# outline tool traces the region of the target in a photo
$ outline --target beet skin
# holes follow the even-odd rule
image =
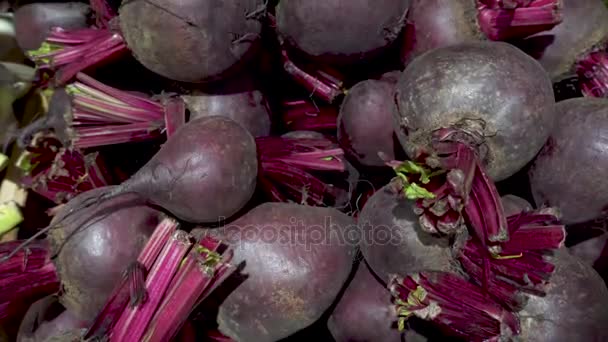
[[[608,146],[604,143],[606,131],[608,127],[608,100],[592,98],[578,98],[559,102],[555,108],[556,125],[543,149],[536,159],[529,173],[532,192],[537,205],[547,205],[559,208],[562,215],[562,221],[566,224],[580,223],[599,218],[605,215],[608,207],[608,183],[605,178],[608,167]]]
[[[358,240],[358,230],[352,218],[333,209],[281,203],[264,203],[229,225],[208,232],[235,248],[234,264],[243,266],[244,279],[220,306],[218,318],[219,328],[222,333],[237,341],[270,342],[285,338],[317,321],[334,300],[345,282],[351,270]]]
[[[83,320],[90,320],[94,318],[105,303],[107,297],[121,278],[123,273],[131,263],[135,261],[147,240],[160,220],[160,212],[147,207],[132,205],[132,198],[124,196],[108,200],[88,209],[84,209],[64,220],[61,219],[74,208],[79,206],[84,201],[90,200],[115,187],[99,188],[80,194],[65,205],[60,213],[54,218],[53,222],[62,221],[50,231],[48,236],[53,254],[57,255],[54,261],[62,286],[61,303],[69,310]],[[98,214],[91,217],[93,211]]]
[[[460,132],[456,139],[477,145],[478,157],[483,163],[490,177],[496,182],[509,177],[529,162],[543,146],[554,123],[553,112],[554,96],[551,82],[539,63],[511,45],[500,42],[480,42],[462,44],[433,50],[414,60],[403,73],[397,87],[396,101],[398,108],[395,116],[396,132],[408,156],[415,158],[418,151],[428,145],[432,133],[438,129],[450,127]]]

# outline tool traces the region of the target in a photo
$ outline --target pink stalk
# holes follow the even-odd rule
[[[590,53],[578,62],[576,66],[576,71],[579,77],[581,86],[581,90],[585,96],[594,97],[608,97],[608,51],[597,51]]]
[[[111,30],[107,28],[94,29],[88,28],[82,29],[66,30],[59,28],[54,28],[50,33],[46,40],[38,50],[28,52],[28,57],[42,68],[56,71],[55,78],[56,85],[62,85],[69,81],[80,72],[88,68],[99,64],[128,52],[128,49],[124,40],[120,33]]]
[[[260,164],[259,179],[261,187],[273,201],[283,201],[294,200],[298,202],[306,202],[312,205],[323,205],[325,199],[333,197],[333,191],[331,187],[310,172],[312,171],[337,172],[345,172],[345,163],[343,159],[343,151],[326,138],[315,139],[303,138],[262,137],[256,139],[258,150],[258,156]]]
[[[465,338],[471,341],[481,341],[498,340],[503,337],[510,337],[519,333],[520,329],[518,318],[499,304],[486,296],[481,288],[454,274],[438,272],[423,272],[402,278],[395,276],[389,283],[389,289],[395,300],[399,322],[399,326],[402,330],[406,321],[412,317],[416,317],[436,323],[450,334]]]
[[[185,114],[185,106],[176,100],[171,100],[169,108],[143,95],[138,95],[116,89],[97,81],[82,73],[78,73],[75,81],[65,87],[72,100],[71,116],[68,120],[73,146],[80,149],[153,139],[159,137],[165,126],[167,113],[177,116]]]
[[[145,281],[139,277],[139,275],[146,276],[176,230],[178,226],[177,222],[168,218],[162,221],[156,228],[138,257],[136,266],[129,269],[121,281],[117,286],[99,314],[85,335],[85,339],[100,338],[104,337],[114,326],[123,313],[130,301],[132,307],[140,304],[143,300],[147,298],[147,292],[143,289],[138,286],[138,281]],[[144,290],[139,293],[134,293],[134,290]],[[135,301],[136,298],[141,299],[140,303]],[[144,274],[139,273],[142,269]]]
[[[165,121],[166,133],[167,139],[171,136],[181,127],[186,124],[186,107],[184,102],[179,98],[170,98],[165,102],[164,121]]]
[[[110,336],[110,341],[141,341],[152,318],[170,284],[171,280],[179,268],[183,258],[188,252],[191,246],[188,234],[183,231],[177,231],[173,235],[163,249],[160,255],[154,264],[146,280],[146,288],[148,293],[147,300],[140,305],[133,308],[127,308],[120,317]]]
[[[491,246],[489,251],[475,236],[467,241],[459,254],[459,259],[463,267],[473,280],[480,284],[485,284],[488,292],[506,305],[516,309],[520,303],[515,300],[515,296],[505,297],[506,292],[511,293],[516,290],[542,294],[548,284],[548,280],[555,268],[553,264],[544,257],[545,252],[563,247],[565,238],[565,227],[559,224],[556,216],[546,212],[528,212],[508,217],[510,240]],[[489,267],[489,272],[484,272],[483,267]]]
[[[284,112],[282,119],[289,131],[297,131],[301,130],[308,131],[335,131],[337,128],[337,121],[338,113],[335,107],[324,105],[318,106],[313,102],[309,100],[299,100],[295,101],[288,101],[283,104]]]
[[[232,250],[226,251],[221,255],[216,252],[219,242],[207,236],[201,243],[193,248],[183,263],[173,280],[169,290],[155,315],[143,341],[152,342],[169,341],[176,335],[181,327],[197,304],[209,295],[211,291],[228,277],[234,268],[228,264],[232,256]]]
[[[559,24],[563,20],[561,11],[563,7],[561,0],[477,0],[478,16],[478,22],[481,29],[490,40],[505,40],[519,38],[524,38],[539,32],[547,31]]]
[[[0,320],[8,318],[16,311],[22,311],[20,309],[41,298],[58,291],[59,287],[59,282],[54,265],[50,262],[47,245],[45,241],[36,241],[24,249],[13,255],[9,259],[5,259],[22,241],[14,241],[0,244]]]
[[[94,12],[96,21],[96,26],[100,28],[109,28],[110,20],[117,16],[114,11],[105,0],[91,0],[90,5]]]
[[[26,148],[26,152],[21,157],[19,163],[26,175],[21,181],[23,185],[30,188],[41,195],[58,204],[62,203],[82,192],[116,183],[105,164],[103,159],[97,152],[85,155],[76,150],[62,148],[59,141],[51,137],[41,137],[34,140],[31,145]]]
[[[342,82],[340,76],[336,76],[336,72],[332,70],[324,70],[320,68],[312,71],[307,71],[295,64],[288,56],[286,51],[282,49],[282,57],[283,69],[300,85],[310,92],[312,97],[314,96],[328,103],[333,103],[339,96],[344,94]]]

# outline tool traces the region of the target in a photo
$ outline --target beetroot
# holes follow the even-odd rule
[[[388,282],[391,274],[410,274],[425,270],[448,271],[455,269],[451,248],[451,242],[449,238],[431,234],[423,230],[419,224],[418,217],[414,211],[414,203],[404,198],[402,194],[392,183],[378,190],[367,202],[360,214],[358,220],[362,235],[360,246],[363,255],[372,269],[384,282]]]
[[[215,222],[224,217],[229,217],[241,209],[254,193],[257,174],[257,160],[255,140],[242,126],[227,118],[215,116],[203,117],[190,121],[171,136],[151,160],[129,179],[116,188],[99,196],[80,203],[80,207],[90,206],[93,201],[104,200],[127,194],[136,194],[141,203],[149,202],[163,208],[179,218],[191,222]],[[221,200],[217,199],[220,194],[229,196]]]
[[[78,215],[65,218],[74,208],[79,208],[80,204],[96,198],[101,194],[116,189],[116,186],[91,190],[76,197],[67,204],[52,221],[60,223],[48,232],[53,254],[57,256],[54,260],[62,285],[61,303],[70,311],[82,319],[91,321],[99,311],[125,270],[136,258],[159,221],[160,213],[150,208],[134,205],[133,197],[119,197],[100,203],[95,207],[82,210]],[[86,218],[83,225],[82,217]]]
[[[553,259],[556,269],[551,278],[549,287],[545,297],[529,296],[527,303],[522,311],[518,313],[521,323],[521,339],[527,341],[565,341],[602,341],[608,339],[608,331],[602,327],[603,322],[608,321],[608,289],[597,273],[591,268],[564,250],[557,251]]]
[[[136,58],[146,67],[163,76],[176,80],[187,82],[196,82],[207,81],[225,76],[234,70],[237,65],[241,64],[244,58],[252,53],[254,45],[261,31],[261,23],[254,17],[249,16],[264,5],[262,0],[217,0],[202,2],[185,2],[166,0],[152,4],[144,1],[133,1],[124,3],[120,9],[120,27],[126,42]]]
[[[391,295],[378,279],[372,273],[363,261],[359,266],[355,276],[344,293],[329,319],[328,326],[332,335],[337,342],[356,342],[360,341],[371,342],[375,341],[382,342],[401,342],[403,334],[399,332],[393,324],[396,313],[390,304]],[[406,336],[406,342],[410,340]]]
[[[559,102],[555,108],[555,115],[557,119],[557,124],[551,135],[529,172],[531,188],[537,205],[550,205],[560,209],[563,222],[567,224],[580,223],[599,218],[605,215],[608,204],[608,196],[605,192],[606,186],[602,181],[606,167],[608,167],[608,151],[601,142],[604,138],[604,130],[608,128],[608,100],[591,98],[579,98]],[[573,166],[585,172],[576,172],[572,171]]]
[[[86,327],[87,322],[80,320],[79,317],[61,307],[56,296],[50,296],[39,300],[31,305],[20,326],[17,341],[22,342],[47,342],[50,338],[60,336],[65,333],[84,328]]]
[[[317,0],[313,1],[280,1],[276,9],[276,23],[279,34],[284,41],[315,60],[320,62],[337,63],[351,63],[366,59],[375,55],[384,50],[397,39],[405,23],[404,17],[409,5],[409,0],[356,1],[330,0]]]
[[[212,229],[207,232],[234,247],[233,265],[243,265],[244,279],[228,296],[220,306],[218,320],[220,332],[237,341],[249,340],[262,342],[280,340],[317,321],[334,300],[350,273],[357,244],[357,229],[353,219],[333,209],[280,203],[264,203],[232,223],[219,229]]]
[[[65,29],[74,29],[87,27],[87,22],[90,9],[88,5],[78,2],[70,2],[66,3],[34,3],[23,6],[16,10],[14,19],[15,25],[15,33],[19,47],[24,50],[33,50],[38,49],[45,40],[51,30],[57,27],[61,27]]]
[[[97,21],[95,27],[71,30],[61,28],[53,29],[40,49],[28,52],[29,56],[42,68],[56,71],[55,83],[64,84],[79,72],[121,56],[130,50],[138,61],[150,70],[162,76],[178,81],[198,83],[216,80],[230,76],[243,66],[255,52],[262,25],[257,17],[266,10],[261,0],[195,2],[187,3],[168,0],[163,2],[151,4],[144,1],[123,2],[118,19],[111,8],[102,0],[94,2]],[[214,20],[222,17],[226,20]]]
[[[523,211],[532,211],[532,206],[526,200],[517,196],[511,195],[506,195],[501,197],[501,202],[503,206],[505,214],[507,217],[518,214]]]
[[[412,0],[411,6],[407,16],[407,24],[404,35],[404,44],[402,52],[402,61],[407,65],[413,58],[433,49],[468,42],[484,40],[502,41],[517,38],[521,38],[550,29],[561,22],[561,0],[518,0],[514,1],[480,0]]]
[[[394,136],[392,118],[394,107],[392,99],[394,98],[394,87],[397,82],[397,77],[380,80],[367,80],[359,83],[350,89],[341,106],[338,122],[338,139],[346,154],[355,164],[370,167],[385,167],[385,159],[395,160],[399,152],[398,142]],[[384,159],[380,157],[379,153],[383,153]]]
[[[551,84],[543,69],[532,59],[510,45],[499,42],[479,42],[459,45],[435,50],[417,59],[405,70],[397,87],[396,100],[399,114],[396,118],[399,130],[398,135],[410,158],[415,156],[414,150],[434,131],[442,127],[458,126],[460,132],[470,132],[461,139],[469,139],[474,144],[482,145],[477,148],[491,178],[497,181],[505,179],[520,169],[535,156],[547,138],[554,121],[552,108],[554,100]],[[479,64],[488,66],[480,69]]]
[[[395,130],[404,149],[412,161],[390,163],[399,177],[404,192],[408,198],[418,200],[417,209],[423,230],[433,233],[449,234],[464,218],[472,232],[487,246],[509,240],[507,222],[494,181],[505,179],[527,164],[541,148],[554,124],[553,113],[554,98],[550,80],[538,63],[513,46],[500,42],[476,42],[436,49],[415,59],[403,73],[397,87],[395,101],[397,108],[394,116]]]
[[[584,94],[588,96],[608,97],[608,74],[605,69],[608,64],[608,10],[602,0],[563,0],[563,22],[548,32],[543,32],[528,38],[520,44],[524,50],[539,60],[554,82],[558,81],[576,74],[579,78],[579,82]]]
[[[189,95],[185,95],[181,96],[185,103],[190,113],[190,119],[206,116],[222,116],[230,118],[240,124],[245,128],[255,137],[264,136],[269,135],[271,126],[269,105],[264,94],[258,89],[250,78],[242,77],[235,80],[230,83],[194,91]]]
[[[593,237],[574,245],[569,248],[570,253],[578,258],[587,265],[591,266],[603,277],[605,281],[608,281],[608,233],[605,231],[598,236]],[[602,229],[606,229],[603,226]]]

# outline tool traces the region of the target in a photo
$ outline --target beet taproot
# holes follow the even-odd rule
[[[66,3],[32,3],[18,8],[15,12],[14,19],[17,42],[20,48],[25,51],[38,49],[45,40],[52,29],[60,27],[63,29],[74,29],[87,27],[88,20],[91,10],[88,5],[78,2],[68,2]]]
[[[221,228],[208,230],[208,234],[218,238],[234,248],[233,265],[243,264],[243,280],[220,305],[218,317],[219,331],[236,341],[275,341],[287,337],[317,321],[335,299],[347,279],[352,267],[358,240],[358,230],[352,218],[334,209],[282,203],[264,203],[233,222]]]
[[[369,58],[382,52],[393,42],[397,39],[405,23],[404,16],[409,6],[409,0],[390,0],[372,1],[366,0],[354,1],[332,0],[295,1],[287,0],[279,2],[276,9],[276,23],[278,32],[287,44],[297,49],[316,61],[330,64],[358,62]]]
[[[535,160],[529,172],[530,183],[535,202],[538,206],[545,205],[556,207],[561,211],[562,221],[566,224],[580,223],[603,217],[608,206],[608,184],[603,181],[605,171],[608,166],[608,149],[604,143],[604,132],[608,127],[608,100],[593,98],[578,98],[559,102],[554,109],[557,122],[542,150]]]
[[[417,58],[404,71],[397,86],[395,121],[397,134],[408,155],[412,158],[416,156],[415,150],[422,144],[427,144],[432,132],[445,127],[456,127],[463,137],[473,141],[490,177],[495,181],[503,180],[513,174],[534,158],[546,140],[554,122],[553,104],[554,98],[551,82],[539,63],[511,45],[500,42],[479,42],[462,44],[434,50]]]
[[[165,0],[152,3],[140,0],[123,2],[119,12],[120,29],[129,48],[137,60],[153,72],[174,80],[197,83],[210,81],[226,77],[238,70],[255,52],[256,43],[261,33],[262,24],[253,14],[264,6],[263,0],[243,0],[181,1]]]
[[[368,167],[384,167],[386,160],[395,160],[400,153],[400,147],[394,134],[392,117],[394,109],[393,94],[397,76],[379,80],[368,80],[360,82],[350,89],[341,106],[338,118],[338,139],[347,156],[357,165]],[[382,153],[384,160],[380,157],[378,153]]]
[[[48,239],[50,243],[52,254],[56,256],[53,260],[60,278],[62,291],[60,301],[68,310],[83,320],[92,320],[103,306],[106,300],[125,271],[137,258],[141,250],[159,222],[161,214],[156,210],[139,205],[138,200],[132,196],[118,197],[99,203],[94,207],[83,209],[76,215],[67,217],[72,209],[80,207],[81,203],[97,198],[101,194],[111,191],[117,187],[103,187],[80,194],[66,204],[50,223],[59,222],[49,233]]]

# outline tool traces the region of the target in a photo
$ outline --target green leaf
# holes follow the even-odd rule
[[[8,202],[0,205],[0,235],[1,235],[11,230],[24,220],[21,212],[18,206],[13,202]]]
[[[411,183],[410,185],[405,187],[404,190],[406,197],[411,200],[424,199],[434,199],[435,195],[422,187],[415,183]]]

